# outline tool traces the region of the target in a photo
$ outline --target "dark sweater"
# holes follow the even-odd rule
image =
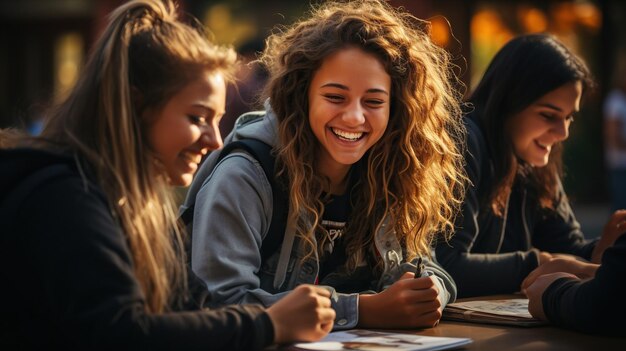
[[[559,190],[556,200],[557,205],[555,210],[542,209],[537,198],[525,184],[524,179],[518,176],[513,186],[506,211],[504,216],[497,216],[483,199],[487,196],[495,183],[492,161],[482,131],[472,119],[466,117],[467,136],[466,172],[471,182],[467,189],[461,215],[457,221],[454,235],[448,243],[439,241],[436,251],[438,261],[453,277],[457,285],[459,297],[513,293],[519,291],[521,282],[534,269],[538,266],[538,250],[554,253],[565,253],[577,255],[589,259],[596,241],[586,241],[575,218],[563,189]]]
[[[3,308],[0,337],[0,349],[58,348],[63,349],[238,350],[259,350],[272,342],[273,328],[269,318],[260,306],[234,306],[213,310],[182,311],[159,314],[145,313],[145,300],[133,270],[133,262],[124,231],[114,218],[105,196],[96,184],[82,177],[85,168],[79,170],[74,159],[41,151],[22,149],[0,151],[0,264]],[[40,170],[57,167],[56,176],[35,180]]]
[[[558,279],[545,290],[542,299],[545,315],[554,325],[586,332],[603,334],[623,337],[626,329],[626,304],[624,300],[624,293],[626,289],[626,235],[622,235],[615,243],[613,247],[608,248],[603,255],[601,265],[597,271],[594,279],[582,281],[566,278]]]

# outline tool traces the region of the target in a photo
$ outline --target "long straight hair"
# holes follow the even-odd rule
[[[482,201],[488,204],[496,214],[501,216],[516,176],[522,166],[515,156],[509,136],[504,132],[508,120],[544,95],[568,83],[581,81],[584,95],[595,85],[585,63],[554,37],[547,34],[531,34],[517,37],[507,43],[494,57],[477,87],[468,99],[474,110],[471,116],[479,124],[485,135],[489,152],[493,161],[495,185]],[[536,192],[542,207],[552,208],[559,182],[562,176],[562,143],[558,143],[553,146],[548,163],[545,167],[524,167],[523,171],[527,178],[532,189]]]
[[[167,178],[157,164],[157,159],[147,140],[147,129],[152,122],[141,119],[141,110],[161,108],[178,91],[199,77],[204,70],[222,71],[228,78],[236,59],[233,50],[214,46],[195,28],[178,19],[175,5],[170,0],[134,0],[121,6],[111,13],[108,26],[96,44],[76,85],[67,99],[52,112],[42,134],[43,138],[54,143],[55,147],[66,152],[76,153],[90,168],[108,199],[112,214],[119,222],[127,236],[133,258],[134,271],[146,297],[146,309],[151,312],[162,312],[171,304],[170,298],[186,285],[182,235],[176,223],[177,213]]]

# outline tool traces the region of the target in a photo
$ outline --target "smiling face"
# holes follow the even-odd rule
[[[389,121],[391,90],[391,78],[386,72],[382,64],[376,57],[357,48],[346,48],[326,57],[319,68],[315,73],[308,90],[309,110],[309,121],[311,128],[319,143],[317,154],[317,169],[330,178],[331,182],[341,180],[347,173],[351,165],[360,160],[367,151],[382,137]]]
[[[578,81],[566,84],[546,94],[509,119],[505,127],[512,141],[514,152],[518,158],[533,166],[542,167],[547,165],[552,146],[556,143],[567,139],[569,127],[573,119],[573,114],[578,112],[582,93],[582,83]]]
[[[177,93],[161,108],[157,110],[148,110],[144,115],[149,124],[148,131],[148,140],[158,159],[163,166],[171,184],[179,186],[188,186],[191,182],[203,155],[222,146],[222,141],[218,126],[221,117],[225,111],[225,104],[226,88],[224,78],[221,73],[205,71],[200,78],[187,85]]]

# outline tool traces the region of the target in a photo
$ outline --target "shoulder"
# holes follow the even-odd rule
[[[490,166],[491,160],[489,153],[486,139],[482,130],[478,124],[472,119],[467,116],[463,118],[467,131],[465,156],[466,170],[470,179],[475,186],[477,186],[480,178],[490,174]]]
[[[10,203],[10,206],[15,207],[20,203],[28,198],[41,196],[42,192],[51,192],[58,193],[59,198],[50,198],[49,201],[61,201],[75,195],[90,191],[96,191],[97,187],[86,175],[87,171],[86,167],[80,165],[78,160],[70,155],[58,154],[41,150],[27,149],[16,149],[14,150],[4,150],[0,155],[0,162],[4,168],[0,183],[0,203]],[[72,188],[71,192],[68,188]]]
[[[487,146],[486,139],[482,130],[480,126],[469,116],[465,116],[463,119],[464,125],[466,126],[467,134],[467,150],[475,157],[481,156],[487,152]]]

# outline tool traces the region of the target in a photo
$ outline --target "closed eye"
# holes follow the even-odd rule
[[[540,113],[541,116],[545,119],[549,121],[553,121],[558,119],[558,117],[551,114],[545,113]]]
[[[384,100],[374,99],[368,99],[367,101],[366,99],[366,104],[367,104],[374,107],[378,107],[384,104],[385,102]]]
[[[198,126],[203,126],[207,125],[207,122],[205,117],[193,115],[187,115],[187,116],[191,123],[192,123]]]
[[[325,94],[327,95],[323,95],[327,100],[333,103],[337,103],[342,102],[345,100],[343,96],[339,95],[331,94]]]

